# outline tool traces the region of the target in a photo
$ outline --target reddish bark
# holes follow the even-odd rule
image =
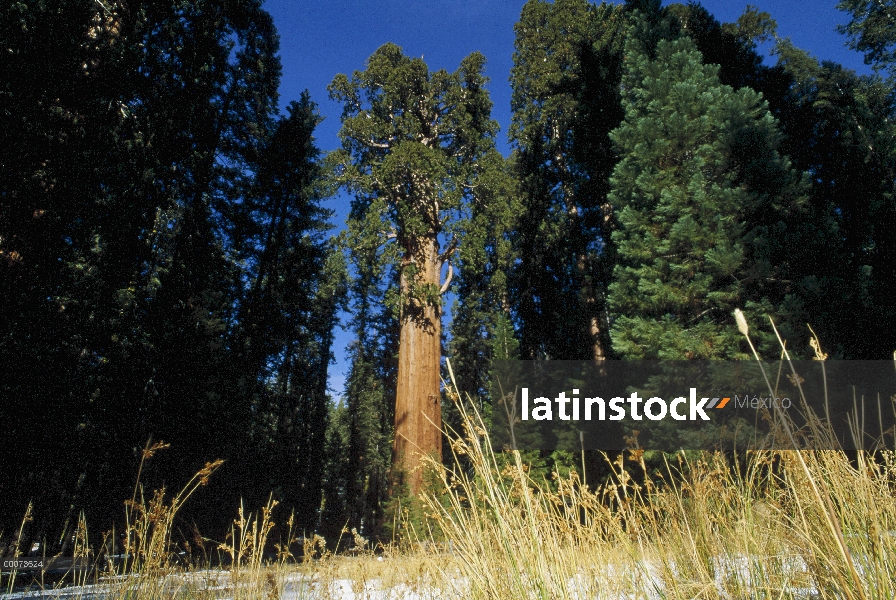
[[[434,301],[423,301],[419,298],[411,298],[404,303],[401,315],[395,414],[395,434],[393,448],[393,474],[404,478],[412,495],[419,493],[422,482],[421,456],[429,455],[441,460],[442,453],[440,395],[440,367],[441,299],[437,296]],[[418,269],[413,276],[415,285],[418,290],[426,286],[434,292],[440,289],[442,260],[439,255],[437,240],[433,237],[425,241],[417,259],[407,255],[404,262],[405,266],[412,264]],[[412,290],[411,281],[404,275],[401,280],[402,298],[409,298]]]

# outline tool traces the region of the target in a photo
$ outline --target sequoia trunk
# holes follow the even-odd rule
[[[401,314],[395,414],[395,432],[393,448],[395,478],[403,478],[413,496],[420,491],[422,480],[421,457],[427,454],[441,460],[440,362],[441,300],[438,295],[441,278],[441,262],[435,237],[424,239],[416,260],[408,253],[403,264],[416,266],[416,273],[409,273],[406,267],[401,279],[401,290],[404,300]],[[421,290],[431,290],[428,299],[421,298]]]

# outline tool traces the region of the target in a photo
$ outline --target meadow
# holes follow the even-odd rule
[[[853,456],[834,450],[750,451],[739,457],[707,452],[666,455],[661,468],[646,464],[644,449],[632,448],[618,457],[605,457],[613,474],[598,487],[584,486],[576,470],[538,480],[518,452],[499,452],[490,446],[480,414],[464,410],[455,381],[446,385],[448,396],[462,409],[463,431],[448,431],[454,459],[428,465],[435,484],[419,497],[424,520],[405,524],[401,539],[374,546],[353,531],[344,531],[343,551],[334,555],[322,538],[300,539],[288,520],[274,541],[273,501],[253,513],[241,506],[227,542],[216,547],[217,561],[179,562],[174,524],[178,511],[218,467],[211,463],[170,499],[161,490],[145,498],[139,485],[126,505],[125,562],[107,561],[105,567],[89,574],[75,571],[25,592],[8,573],[3,582],[8,598],[105,598],[117,600],[243,598],[535,598],[544,599],[617,598],[807,598],[892,599],[896,594],[896,452],[881,445]],[[88,560],[101,556],[107,540],[94,543],[81,522],[73,555]],[[808,431],[794,432],[789,422],[777,420],[782,434],[825,438],[830,432],[820,419]],[[164,448],[158,444],[144,450],[144,461]]]

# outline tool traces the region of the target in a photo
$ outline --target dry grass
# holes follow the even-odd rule
[[[517,453],[502,456],[491,448],[479,415],[464,412],[464,433],[451,436],[455,455],[466,467],[431,465],[441,486],[422,500],[441,538],[437,543],[425,533],[413,543],[374,549],[355,532],[343,532],[354,540],[353,556],[332,556],[320,537],[304,541],[304,556],[290,554],[296,540],[291,532],[274,561],[263,559],[271,528],[272,501],[253,516],[240,507],[229,540],[218,549],[230,556],[230,570],[184,569],[172,561],[171,525],[178,509],[217,467],[210,463],[169,502],[162,491],[145,500],[138,485],[128,507],[127,551],[135,559],[129,574],[112,568],[102,577],[110,598],[350,598],[370,597],[375,590],[392,590],[397,598],[730,598],[812,598],[891,599],[896,597],[896,456],[891,450],[849,457],[838,451],[766,451],[749,453],[735,462],[720,454],[676,454],[666,462],[664,473],[649,472],[640,449],[609,460],[612,479],[595,490],[582,485],[575,472],[548,482],[535,480]],[[76,553],[91,555],[84,523],[80,523]],[[147,447],[145,460],[162,447]],[[827,435],[820,424],[812,435]]]
[[[891,599],[896,597],[896,457],[892,451],[860,454],[852,461],[841,451],[753,451],[737,462],[708,452],[695,460],[682,453],[666,463],[665,474],[649,473],[639,449],[612,460],[612,480],[594,491],[582,485],[575,472],[550,484],[532,479],[517,452],[508,463],[498,460],[478,415],[466,413],[461,402],[465,435],[454,435],[453,447],[456,458],[464,457],[472,469],[439,467],[447,497],[427,496],[427,504],[456,550],[457,571],[442,571],[446,579],[464,580],[466,598],[812,598]],[[780,433],[792,440],[791,425],[778,414]],[[830,439],[823,423],[816,421],[811,434]]]
[[[594,491],[582,487],[575,474],[552,485],[532,480],[517,453],[512,463],[501,471],[486,438],[473,435],[455,443],[455,452],[467,456],[474,472],[445,469],[444,485],[450,489],[448,506],[430,496],[429,509],[438,512],[441,527],[453,541],[458,567],[455,576],[466,579],[470,598],[794,598],[896,598],[896,501],[893,496],[896,462],[891,451],[855,466],[841,453],[832,451],[802,452],[788,451],[752,453],[748,458],[744,472],[717,453],[689,462],[683,455],[667,467],[667,476],[651,476],[636,450],[632,466],[620,459],[614,462],[615,481]],[[851,561],[843,561],[838,541],[827,523],[830,514],[841,532]]]

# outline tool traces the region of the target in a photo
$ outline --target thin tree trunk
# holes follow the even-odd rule
[[[420,492],[422,481],[421,456],[429,455],[441,460],[440,362],[441,301],[438,297],[435,302],[421,302],[418,298],[405,302],[401,314],[395,414],[395,434],[393,447],[394,483],[407,483],[412,496]],[[441,262],[435,235],[424,240],[416,262],[417,270],[415,277],[417,285],[434,285],[438,291],[441,279]],[[402,296],[407,299],[411,286],[407,277],[402,274],[401,285]],[[404,260],[405,267],[415,260],[409,253]]]
[[[589,258],[583,250],[577,255],[576,266],[579,283],[585,294],[584,305],[587,321],[587,328],[591,344],[591,359],[595,361],[605,360],[607,356],[604,346],[604,333],[601,328],[601,322],[602,312],[592,280],[587,268]],[[571,198],[571,192],[565,184],[563,184],[565,199],[567,206],[567,213],[573,223],[573,234],[580,242],[584,237],[582,218],[578,208]]]
[[[592,354],[591,359],[595,361],[601,361],[606,359],[606,354],[603,345],[603,333],[601,329],[601,311],[599,307],[595,291],[586,267],[587,263],[587,257],[583,254],[579,254],[577,261],[577,269],[580,281],[584,285],[585,291],[585,303],[586,313],[588,320],[588,330],[592,346]]]
[[[601,361],[606,359],[607,354],[604,347],[604,333],[601,329],[601,321],[602,311],[597,299],[596,291],[587,270],[588,258],[583,248],[579,248],[576,258],[576,267],[579,283],[585,294],[584,305],[587,321],[587,329],[591,344],[591,359],[595,361]],[[569,170],[564,153],[558,150],[554,155],[554,163],[560,168],[560,182],[567,213],[573,224],[572,235],[580,244],[584,238],[582,217],[573,197],[573,190],[568,184]],[[561,134],[556,124],[553,128],[553,138],[556,144],[560,144]]]

